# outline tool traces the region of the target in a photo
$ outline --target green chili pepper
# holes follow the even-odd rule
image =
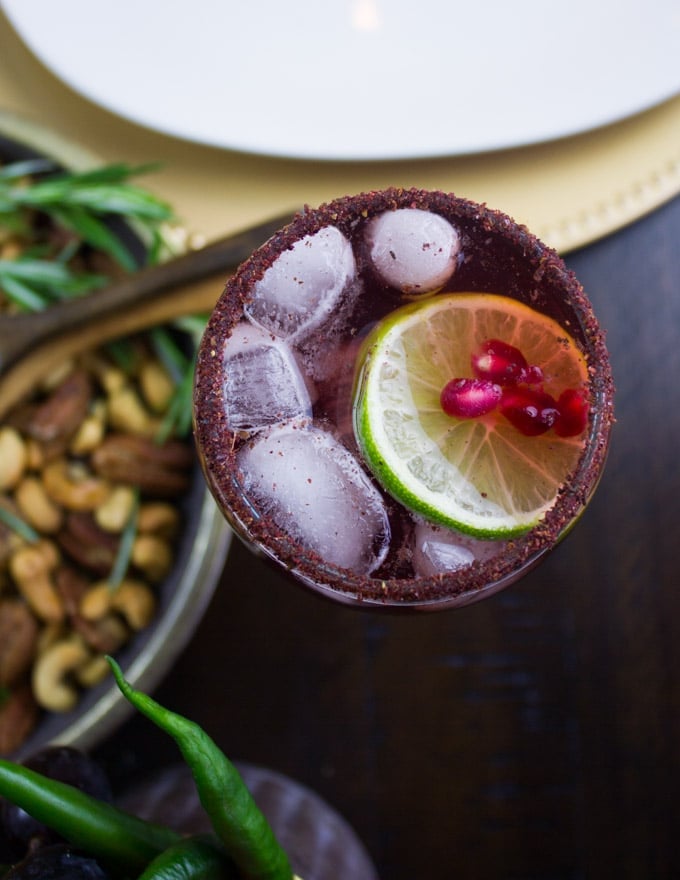
[[[166,709],[144,693],[136,690],[124,679],[121,669],[112,658],[108,658],[119,688],[132,705],[174,739],[192,772],[200,800],[209,817],[215,831],[244,878],[252,880],[292,880],[292,871],[286,854],[277,841],[270,826],[256,804],[237,770],[209,736],[195,723]]]
[[[185,838],[169,847],[156,857],[137,880],[237,880],[236,868],[216,842],[203,836]]]
[[[17,764],[0,759],[0,794],[55,831],[72,844],[82,848],[103,861],[129,871],[143,870],[148,862],[179,839],[180,835],[169,829],[132,816],[69,785],[50,778]]]

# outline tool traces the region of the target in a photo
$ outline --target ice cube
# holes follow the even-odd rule
[[[255,322],[278,336],[297,340],[306,335],[325,321],[340,305],[343,293],[355,277],[356,266],[351,244],[337,228],[328,226],[296,242],[291,249],[281,253],[255,286],[253,298],[246,307],[246,314]]]
[[[415,527],[414,536],[413,563],[416,574],[420,576],[430,576],[451,571],[455,571],[466,567],[476,560],[485,561],[501,552],[505,542],[479,539],[451,530],[426,523],[420,523]]]
[[[277,525],[306,547],[316,552],[329,563],[361,575],[370,573],[380,565],[387,553],[390,536],[389,522],[383,500],[352,454],[328,432],[308,423],[291,422],[272,429],[245,446],[238,455],[238,464],[242,472],[244,490],[258,508],[273,518]]]
[[[225,345],[223,355],[224,377],[224,404],[227,427],[233,431],[252,431],[296,417],[311,417],[312,403],[307,385],[290,346],[284,341],[245,321],[235,328]]]
[[[435,290],[443,285],[452,275],[455,270],[461,245],[457,230],[442,216],[428,211],[412,208],[404,208],[383,213],[369,222],[366,233],[372,261],[377,271],[386,283],[406,293],[423,293]]]

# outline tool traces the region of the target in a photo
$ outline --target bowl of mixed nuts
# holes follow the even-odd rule
[[[110,675],[105,655],[115,655],[130,682],[151,689],[184,647],[202,616],[223,570],[231,536],[204,483],[191,438],[189,404],[195,344],[204,324],[198,315],[64,359],[0,420],[0,755],[20,758],[52,742],[88,748],[123,720],[129,709]],[[29,122],[0,114],[0,320],[11,321],[16,314],[45,309],[64,297],[96,295],[96,289],[152,260],[162,259],[162,226],[171,218],[168,206],[130,180],[140,171],[121,165],[81,168],[83,157]]]

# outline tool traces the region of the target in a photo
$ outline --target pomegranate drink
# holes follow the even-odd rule
[[[612,379],[603,338],[585,293],[557,255],[505,215],[452,195],[414,190],[391,190],[344,198],[298,216],[253,255],[230,280],[209,321],[198,355],[194,406],[196,437],[208,483],[227,519],[249,545],[293,574],[300,582],[334,599],[373,607],[446,608],[472,602],[513,582],[556,544],[583,510],[596,486],[605,459],[612,419]]]

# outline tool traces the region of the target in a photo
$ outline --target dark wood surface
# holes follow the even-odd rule
[[[382,616],[332,605],[291,585],[235,544],[213,601],[193,640],[155,694],[162,702],[202,723],[231,757],[274,768],[312,787],[348,819],[366,844],[384,880],[488,880],[586,880],[680,877],[680,576],[680,200],[673,201],[637,223],[566,258],[587,289],[607,333],[617,384],[617,421],[607,469],[597,495],[574,533],[536,570],[502,594],[462,610],[417,616]],[[176,750],[138,717],[98,749],[121,786],[178,758]]]

